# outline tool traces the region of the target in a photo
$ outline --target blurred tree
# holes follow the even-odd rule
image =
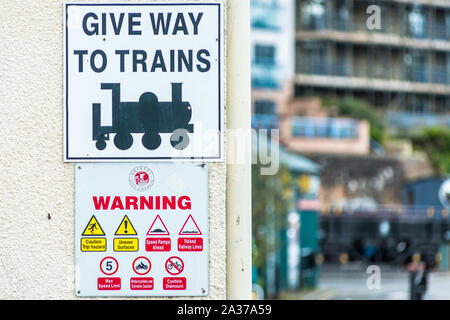
[[[421,135],[417,137],[413,137],[412,140],[414,148],[423,150],[428,156],[435,170],[441,173],[447,174],[450,173],[450,129],[441,127],[430,127],[425,129],[424,129]]]
[[[287,214],[290,207],[293,195],[293,184],[291,175],[288,169],[281,164],[277,175],[260,175],[260,165],[252,165],[252,220],[253,250],[252,254],[253,264],[257,269],[260,276],[258,282],[262,287],[266,289],[266,265],[269,255],[276,253],[280,246],[279,235],[280,231],[286,227],[287,219]]]
[[[364,119],[368,121],[370,125],[370,137],[378,142],[383,142],[386,137],[386,125],[383,118],[375,111],[371,107],[368,103],[362,100],[346,98],[340,99],[332,99],[328,98],[322,100],[322,105],[325,107],[337,107],[337,111],[339,116],[343,116],[352,117],[358,119]]]

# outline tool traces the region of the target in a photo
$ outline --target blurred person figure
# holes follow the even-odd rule
[[[412,255],[412,261],[407,265],[407,269],[410,273],[410,300],[422,300],[427,289],[427,281],[428,273],[427,266],[425,262],[421,261],[421,256],[418,252]]]

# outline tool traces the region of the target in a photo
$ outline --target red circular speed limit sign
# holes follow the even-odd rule
[[[116,273],[119,267],[119,265],[116,259],[112,257],[106,257],[100,261],[100,271],[106,275],[112,275]]]
[[[174,256],[172,257],[171,257],[166,260],[165,267],[167,272],[172,275],[177,275],[181,273],[183,271],[184,267],[184,263],[182,259],[178,257]]]

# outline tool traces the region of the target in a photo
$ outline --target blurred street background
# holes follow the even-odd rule
[[[260,138],[266,131],[279,152],[279,169],[275,175],[263,175],[261,170],[266,164],[253,164],[253,286],[256,299],[450,299],[450,1],[446,0],[251,0],[252,44],[252,127]],[[255,153],[260,150],[259,137],[252,141]]]

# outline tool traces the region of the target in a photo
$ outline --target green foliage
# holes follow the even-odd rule
[[[420,136],[412,138],[414,148],[418,148],[424,151],[428,156],[435,170],[441,173],[450,173],[450,129],[441,127],[431,127],[423,130],[422,134]]]
[[[252,220],[253,250],[252,254],[253,264],[259,271],[264,272],[265,268],[265,264],[268,256],[279,248],[279,230],[286,226],[287,213],[290,207],[290,201],[292,201],[292,178],[288,169],[281,165],[279,171],[276,175],[261,175],[260,170],[260,165],[252,165]],[[259,283],[264,286],[264,274],[261,275]],[[272,236],[273,241],[269,241]]]
[[[386,126],[383,118],[377,113],[373,110],[368,103],[362,100],[345,98],[343,99],[333,100],[327,99],[321,102],[324,107],[336,106],[338,109],[338,113],[340,116],[344,116],[367,120],[370,125],[370,134],[371,138],[379,142],[383,142],[386,137]]]

